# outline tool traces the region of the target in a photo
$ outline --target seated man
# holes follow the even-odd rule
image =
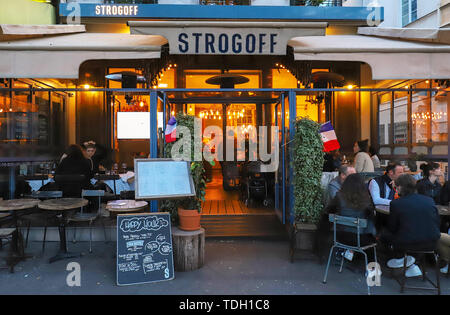
[[[338,176],[331,181],[330,182],[327,187],[326,201],[326,205],[328,205],[335,197],[338,191],[340,191],[341,187],[348,175],[356,173],[356,171],[354,167],[346,165],[343,165],[339,167],[339,172]]]
[[[369,190],[372,197],[373,203],[376,205],[389,205],[394,198],[395,194],[395,189],[393,183],[399,176],[403,174],[404,170],[402,165],[396,162],[394,163],[390,163],[386,168],[386,173],[382,176],[376,177],[369,181]]]
[[[403,267],[403,257],[405,249],[414,250],[425,250],[435,248],[441,235],[439,229],[440,223],[440,219],[438,211],[433,200],[429,197],[416,193],[416,182],[412,176],[407,174],[403,174],[396,179],[395,184],[400,198],[392,201],[390,204],[390,213],[388,218],[387,227],[381,234],[381,240],[389,243],[394,251],[395,259],[388,262],[388,266],[393,267]],[[416,270],[420,271],[417,266],[411,265],[407,270]]]

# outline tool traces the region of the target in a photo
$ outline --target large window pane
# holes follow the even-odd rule
[[[408,96],[408,92],[395,92],[394,95],[394,144],[400,144],[408,142],[408,122],[407,118]]]
[[[412,143],[426,143],[428,140],[428,136],[430,125],[430,103],[429,92],[425,91],[421,91],[417,92],[413,92],[412,97],[411,118],[412,124]],[[423,83],[424,84],[418,84],[413,87],[417,88],[428,88],[427,84]]]
[[[432,121],[431,125],[432,141],[435,142],[447,142],[448,140],[447,112],[447,98],[443,93],[432,92],[431,107],[431,121]]]
[[[391,93],[386,93],[379,96],[379,145],[386,145],[390,144],[390,140],[391,138],[390,134],[391,126]]]

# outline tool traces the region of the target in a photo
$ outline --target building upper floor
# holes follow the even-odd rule
[[[13,1],[5,0],[0,0],[0,24],[33,24],[37,25],[62,24],[75,20],[83,24],[122,23],[131,20],[223,20],[294,21],[318,21],[333,24],[357,26],[365,26],[373,20],[382,21],[384,17],[383,8],[369,8],[362,6],[344,7],[341,0],[17,0]]]

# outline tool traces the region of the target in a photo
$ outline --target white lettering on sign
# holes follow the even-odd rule
[[[276,49],[278,33],[250,33],[246,34],[238,33],[211,33],[191,32],[193,33],[184,32],[178,34],[178,44],[177,48],[179,53],[184,54],[269,54],[274,54]]]
[[[95,15],[100,16],[137,16],[138,14],[138,6],[136,5],[96,5],[95,8]]]

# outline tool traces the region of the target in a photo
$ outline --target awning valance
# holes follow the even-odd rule
[[[424,43],[387,39],[358,35],[336,35],[330,36],[296,37],[291,39],[287,44],[293,47],[295,60],[302,60],[353,61],[364,62],[370,65],[372,69],[373,80],[401,79],[448,79],[450,76],[450,45],[446,45],[430,43]]]
[[[168,42],[161,36],[93,33],[76,34],[11,41],[0,41],[0,78],[49,78],[74,79],[78,78],[80,65],[87,60],[118,59],[145,59],[160,58],[161,46]]]

